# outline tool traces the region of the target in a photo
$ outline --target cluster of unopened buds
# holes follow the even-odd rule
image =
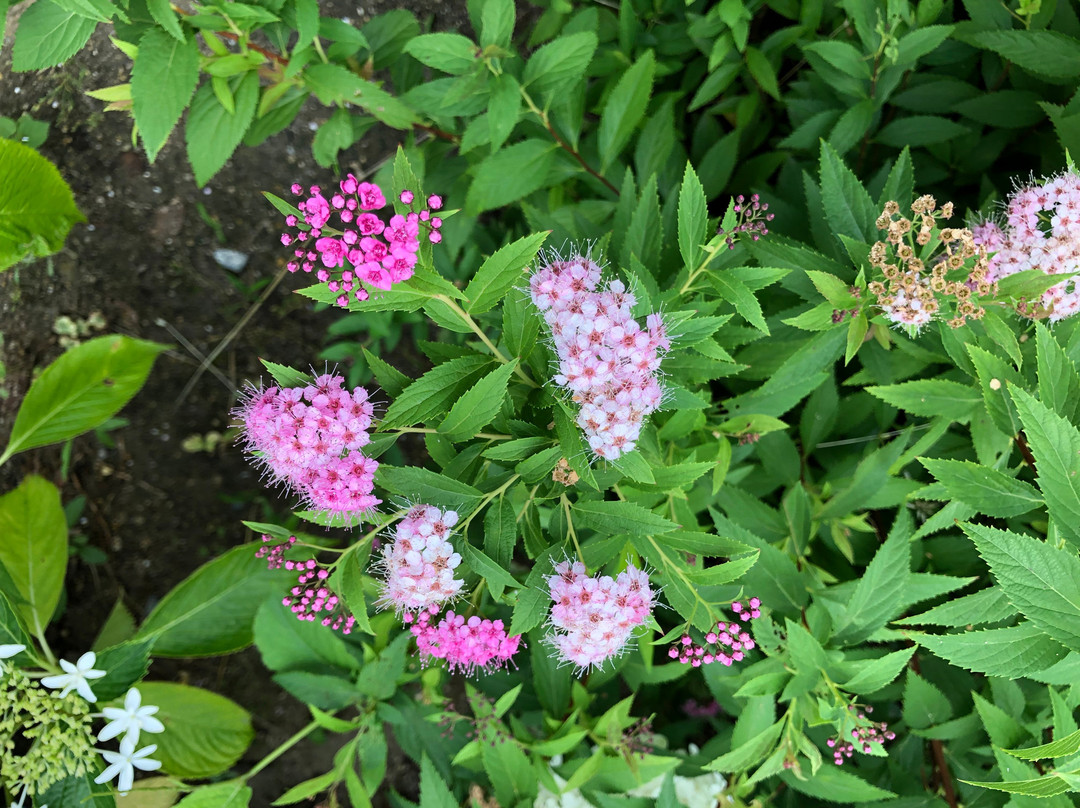
[[[1073,169],[1037,183],[1030,183],[1020,187],[1010,196],[1006,206],[1006,221],[1004,225],[991,220],[973,227],[975,243],[992,254],[989,264],[989,280],[995,281],[1026,270],[1038,270],[1049,275],[1066,275],[1080,271],[1080,176]],[[1021,313],[1031,317],[1044,317],[1053,322],[1077,314],[1080,310],[1080,282],[1075,275],[1051,287],[1036,300],[1025,302],[1020,309]]]
[[[360,451],[370,440],[367,430],[372,424],[373,406],[364,387],[344,390],[344,377],[324,374],[305,387],[256,389],[250,391],[248,398],[234,413],[240,421],[246,448],[269,473],[274,482],[281,482],[302,496],[306,507],[340,516],[349,522],[372,510],[380,501],[373,496],[374,476],[378,463]]]
[[[392,540],[384,544],[378,566],[383,576],[383,584],[380,597],[376,604],[380,608],[392,607],[399,613],[421,610],[432,606],[439,607],[459,594],[464,584],[463,580],[454,577],[454,572],[461,562],[461,556],[455,552],[449,538],[459,514],[451,510],[443,511],[431,505],[419,504],[410,508],[404,517],[397,523]]]
[[[356,622],[355,617],[348,611],[338,595],[328,587],[327,580],[331,573],[312,558],[305,561],[286,560],[283,564],[284,568],[299,573],[297,585],[291,588],[289,595],[283,598],[283,602],[301,621],[318,622],[334,631],[341,630],[343,634],[350,634]]]
[[[580,670],[601,667],[605,662],[621,653],[637,628],[649,618],[655,597],[645,572],[630,564],[615,577],[605,576],[589,577],[582,562],[563,561],[554,566],[554,575],[546,577],[553,602],[549,619],[552,630],[546,638],[562,662],[573,664]]]
[[[768,203],[762,203],[758,194],[754,193],[750,196],[748,205],[747,199],[742,195],[737,196],[732,210],[737,216],[736,224],[727,232],[721,225],[717,231],[719,235],[726,236],[725,241],[729,249],[734,249],[737,238],[742,234],[747,234],[752,240],[757,241],[760,237],[768,234],[767,223],[773,220],[774,214],[768,212]]]
[[[292,562],[285,562],[285,552],[293,547],[297,541],[296,536],[290,536],[286,541],[277,541],[269,535],[261,535],[263,545],[255,553],[256,558],[267,559],[268,569],[273,570],[282,568],[286,563],[290,564],[287,569],[293,569]]]
[[[684,635],[679,642],[669,648],[668,654],[670,658],[695,667],[708,664],[719,663],[728,667],[743,660],[745,653],[755,648],[755,642],[742,625],[760,616],[760,600],[756,597],[751,597],[745,606],[739,601],[735,601],[730,608],[736,613],[738,620],[727,623],[719,620],[714,630],[710,630],[705,636],[702,644],[695,643],[690,635]]]
[[[868,283],[868,291],[877,298],[877,305],[887,319],[894,323],[918,329],[930,322],[943,307],[953,314],[946,322],[952,329],[964,325],[967,319],[981,319],[986,311],[978,300],[997,291],[990,274],[986,250],[978,244],[972,231],[968,229],[941,227],[940,223],[954,215],[951,201],[938,208],[934,197],[924,194],[912,204],[912,219],[901,215],[898,203],[889,200],[875,223],[886,234],[885,241],[878,241],[871,248],[868,261],[884,278]]]
[[[360,181],[350,173],[339,185],[339,191],[326,199],[318,186],[310,186],[307,197],[296,205],[303,218],[291,214],[286,217],[286,225],[297,231],[282,233],[281,244],[294,247],[294,259],[286,265],[289,271],[316,272],[318,278],[337,294],[336,304],[346,308],[351,300],[364,301],[370,295],[361,282],[378,289],[389,290],[393,284],[408,280],[414,273],[422,230],[431,243],[440,243],[442,219],[432,214],[443,206],[439,195],[428,196],[425,207],[413,210],[415,195],[410,189],[400,192],[399,201],[411,209],[405,214],[395,214],[385,221],[376,213],[388,204],[378,185]],[[294,195],[304,195],[304,187],[295,183],[291,189]],[[331,218],[336,215],[338,228],[330,226]]]
[[[434,604],[415,615],[407,611],[402,617],[415,637],[422,664],[434,659],[446,660],[448,671],[470,675],[481,672],[489,673],[505,666],[522,645],[521,635],[509,636],[501,620],[494,621],[476,616],[467,617],[448,610],[441,620],[433,623],[441,608]]]
[[[845,759],[851,758],[856,750],[869,754],[872,750],[872,743],[882,744],[895,738],[895,733],[889,730],[887,722],[874,722],[866,716],[874,709],[868,705],[862,708],[856,705],[849,705],[848,710],[855,714],[858,722],[857,726],[850,730],[850,740],[842,737],[830,738],[826,743],[833,752],[834,763],[841,766]]]
[[[576,422],[584,433],[589,448],[597,457],[612,460],[634,449],[645,419],[659,407],[664,393],[658,379],[662,354],[671,346],[660,314],[650,314],[643,330],[630,313],[636,301],[621,281],[611,281],[600,291],[601,267],[589,258],[576,255],[567,260],[553,260],[538,269],[530,278],[530,296],[550,329],[559,365],[553,381],[568,392],[579,408]]]

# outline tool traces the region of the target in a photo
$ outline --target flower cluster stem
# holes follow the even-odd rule
[[[507,365],[510,361],[487,336],[468,312],[463,309],[451,298],[443,294],[432,295],[432,300],[437,300],[448,306],[455,314],[459,316],[462,320],[491,352],[498,361]],[[534,388],[539,388],[538,384],[529,377],[519,364],[515,369],[515,374],[525,383]]]

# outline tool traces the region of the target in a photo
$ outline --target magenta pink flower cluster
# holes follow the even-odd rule
[[[387,290],[413,276],[420,244],[420,234],[423,229],[431,243],[441,242],[441,219],[431,214],[442,206],[441,196],[428,196],[426,209],[411,210],[414,199],[413,191],[403,190],[399,197],[402,203],[410,206],[410,212],[405,215],[395,214],[386,222],[374,212],[384,208],[387,202],[380,188],[350,174],[339,183],[340,192],[325,198],[318,186],[310,186],[308,197],[297,204],[303,218],[292,215],[286,216],[286,226],[298,229],[296,233],[282,233],[281,243],[294,247],[295,260],[287,264],[287,270],[311,273],[318,263],[317,277],[338,295],[336,305],[347,307],[351,298],[360,301],[368,299],[369,294],[360,281],[378,289]],[[302,196],[304,189],[300,184],[293,184],[291,191]],[[336,213],[340,230],[327,226]]]
[[[431,623],[440,608],[434,604],[419,612],[414,623],[412,613],[405,613],[403,617],[405,624],[412,623],[410,630],[415,637],[422,662],[426,663],[434,659],[446,660],[449,671],[471,675],[475,673],[489,673],[506,665],[521,646],[521,635],[508,636],[501,619],[493,621],[474,616],[468,618],[449,610],[438,623]]]
[[[284,556],[285,552],[293,547],[297,541],[296,536],[291,536],[285,542],[274,543],[275,539],[268,535],[262,535],[261,539],[264,544],[256,552],[256,558],[267,558],[268,569],[273,570],[280,569],[285,564],[285,560]],[[290,566],[289,569],[294,568]]]
[[[972,228],[975,242],[991,253],[988,280],[993,282],[1022,271],[1035,269],[1050,275],[1080,272],[1080,174],[1068,171],[1036,184],[1024,185],[1011,195],[1007,203],[1005,227],[991,220]],[[1021,309],[1025,314],[1038,315],[1044,313],[1051,323],[1076,314],[1080,311],[1080,279],[1073,277],[1062,281],[1046,291],[1038,302],[1040,311]]]
[[[454,577],[454,571],[461,562],[461,557],[454,549],[448,538],[459,514],[451,510],[443,511],[431,505],[419,504],[409,509],[405,517],[398,522],[393,540],[385,545],[379,565],[385,578],[380,597],[376,604],[380,608],[391,606],[399,613],[420,610],[433,606],[437,608],[459,594],[464,582]]]
[[[313,559],[303,562],[284,561],[284,568],[299,571],[298,585],[293,587],[283,601],[300,620],[311,622],[317,620],[324,626],[350,634],[355,623],[355,617],[346,611],[339,597],[327,587],[325,582],[330,573]]]
[[[554,565],[555,574],[547,577],[550,594],[553,600],[549,621],[553,629],[547,636],[547,642],[554,647],[561,662],[573,664],[581,671],[594,667],[599,668],[608,660],[620,654],[638,626],[642,625],[650,615],[654,598],[646,573],[631,564],[614,579],[610,576],[590,577],[581,562],[565,561]]]
[[[745,653],[755,647],[755,641],[739,622],[726,623],[719,620],[715,629],[706,634],[703,643],[697,645],[689,635],[684,635],[678,643],[669,648],[668,656],[684,664],[689,664],[695,667],[716,662],[728,667],[743,660]],[[731,608],[743,623],[760,616],[760,600],[756,597],[751,597],[747,606],[736,600]]]
[[[648,315],[646,329],[642,330],[630,313],[636,299],[620,281],[610,281],[602,291],[596,291],[601,279],[601,267],[587,257],[576,255],[566,261],[554,260],[537,270],[530,279],[531,300],[542,313],[551,332],[559,364],[554,382],[569,392],[573,401],[580,405],[576,421],[584,433],[590,450],[598,457],[611,460],[633,450],[645,418],[659,407],[664,393],[658,379],[661,356],[670,346],[660,314]]]
[[[352,519],[372,510],[380,501],[373,496],[373,477],[379,464],[359,451],[370,440],[366,430],[371,426],[373,407],[364,388],[344,389],[344,377],[326,374],[305,387],[252,390],[248,399],[234,412],[241,422],[246,448],[271,475],[274,482],[282,482],[302,496],[307,507]]]
[[[869,704],[861,712],[857,705],[849,705],[848,710],[856,714],[857,726],[850,731],[850,742],[839,737],[835,739],[830,738],[827,742],[828,747],[833,750],[834,763],[841,766],[846,758],[851,758],[856,750],[866,753],[872,752],[871,743],[883,744],[887,741],[895,739],[895,733],[889,730],[887,722],[874,722],[867,718],[867,714],[872,713],[873,709]]]

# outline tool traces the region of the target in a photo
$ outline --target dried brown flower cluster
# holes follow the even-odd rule
[[[871,247],[869,262],[885,279],[869,282],[867,290],[877,298],[877,304],[889,320],[918,328],[926,324],[944,309],[954,314],[947,322],[952,329],[962,326],[968,318],[981,319],[986,312],[979,298],[996,293],[996,285],[988,281],[988,258],[985,250],[976,244],[971,229],[940,226],[954,214],[951,201],[938,208],[934,196],[923,195],[911,205],[913,215],[910,219],[901,215],[898,203],[889,200],[876,222],[877,227],[886,233],[885,241],[878,241]]]

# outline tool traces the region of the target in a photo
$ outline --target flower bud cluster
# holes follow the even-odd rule
[[[871,744],[875,743],[882,744],[895,738],[895,733],[889,730],[887,722],[874,722],[867,718],[867,714],[872,713],[873,708],[869,705],[861,710],[857,705],[849,705],[848,710],[855,715],[857,724],[850,732],[850,740],[840,737],[828,739],[827,744],[833,751],[834,763],[841,766],[845,759],[852,757],[856,750],[869,754],[872,749]]]
[[[726,236],[725,241],[728,249],[734,249],[737,238],[744,233],[748,234],[753,241],[758,241],[760,237],[768,234],[767,222],[773,221],[774,213],[768,213],[768,203],[761,203],[759,194],[751,194],[748,205],[746,198],[742,195],[737,196],[732,210],[737,216],[737,222],[728,233],[722,226],[718,227],[717,234]]]
[[[927,324],[943,310],[953,315],[946,322],[953,328],[961,327],[968,318],[981,319],[985,310],[978,298],[996,293],[996,287],[990,279],[986,251],[977,244],[971,230],[939,226],[940,222],[952,217],[954,205],[950,202],[938,207],[934,197],[925,194],[912,204],[913,218],[901,217],[898,204],[894,201],[887,202],[876,223],[878,228],[886,232],[886,239],[873,244],[868,260],[884,279],[870,282],[867,290],[877,298],[877,305],[889,321],[917,329]]]
[[[743,660],[746,652],[755,648],[755,641],[739,622],[726,623],[720,620],[714,629],[706,634],[703,643],[697,645],[689,635],[684,635],[677,644],[670,647],[668,653],[670,658],[693,667],[698,667],[716,662],[728,667]],[[741,621],[745,623],[760,616],[760,600],[756,597],[751,597],[746,606],[736,600],[731,607]]]
[[[620,654],[633,635],[634,630],[649,618],[655,597],[645,572],[630,565],[614,579],[610,576],[589,577],[583,563],[566,561],[554,565],[555,574],[546,578],[553,603],[549,619],[552,629],[546,640],[555,650],[560,661],[573,664],[580,670],[601,667],[607,660]]]
[[[379,564],[385,579],[377,605],[380,609],[391,606],[399,613],[420,610],[433,606],[438,607],[459,594],[464,584],[463,580],[454,577],[454,570],[461,564],[461,556],[455,551],[448,538],[459,516],[452,510],[443,511],[431,505],[419,504],[409,509],[405,517],[398,522],[393,539],[385,544]]]
[[[341,630],[343,634],[350,634],[356,622],[355,618],[345,607],[339,596],[328,587],[326,582],[330,574],[329,570],[322,568],[313,558],[306,561],[284,561],[283,566],[287,569],[299,572],[298,583],[290,590],[290,594],[283,599],[283,603],[302,621],[313,622],[318,620],[320,624],[333,630]]]
[[[285,552],[293,547],[298,539],[294,536],[289,537],[286,541],[275,543],[275,539],[268,535],[262,535],[261,539],[264,545],[257,550],[255,554],[256,558],[267,558],[268,569],[273,570],[280,569],[286,563],[284,557]],[[289,569],[294,568],[290,565]]]
[[[347,307],[351,298],[361,302],[370,296],[360,281],[384,291],[412,277],[420,245],[420,234],[423,229],[431,243],[441,242],[441,219],[431,214],[442,206],[442,198],[434,194],[427,198],[427,207],[411,211],[415,195],[406,189],[398,198],[411,209],[406,215],[395,214],[386,222],[374,212],[386,207],[387,201],[379,187],[348,174],[339,184],[339,191],[326,200],[318,186],[311,186],[307,197],[297,204],[303,220],[294,215],[286,216],[286,226],[298,229],[296,233],[284,232],[280,238],[284,245],[294,247],[294,260],[286,264],[289,271],[312,272],[318,263],[317,276],[333,292],[338,294],[336,305]],[[303,195],[305,189],[297,183],[291,189],[295,195]],[[341,229],[334,229],[327,226],[335,214]]]
[[[576,420],[595,456],[611,460],[633,450],[645,418],[659,407],[664,393],[658,379],[661,355],[671,346],[660,314],[650,314],[643,330],[630,314],[636,299],[620,281],[612,281],[600,292],[601,267],[588,258],[577,255],[565,261],[555,260],[537,270],[530,279],[530,291],[533,303],[541,311],[550,330],[558,358],[558,372],[553,379],[580,407]]]
[[[989,264],[989,277],[993,282],[1025,270],[1038,270],[1050,275],[1080,272],[1080,175],[1071,170],[1040,182],[1024,185],[1011,195],[1006,206],[1006,225],[989,220],[973,228],[976,243],[992,254]],[[1019,309],[1022,314],[1055,322],[1080,312],[1080,280],[1073,276],[1051,287],[1036,301],[1025,302]]]
[[[404,623],[411,624],[410,630],[415,637],[422,663],[426,664],[434,659],[444,659],[450,671],[470,675],[481,672],[489,673],[506,665],[522,644],[521,635],[508,636],[501,619],[493,621],[475,616],[467,618],[450,610],[436,623],[431,622],[441,609],[436,603],[419,611],[414,623],[412,613],[406,612],[403,616]]]
[[[352,519],[372,510],[380,501],[373,496],[373,479],[378,463],[360,451],[370,440],[366,430],[372,425],[373,406],[364,387],[344,390],[344,377],[324,374],[307,387],[252,390],[248,400],[233,413],[240,419],[247,451],[260,453],[256,457],[276,482],[282,482],[302,496],[307,507]]]

